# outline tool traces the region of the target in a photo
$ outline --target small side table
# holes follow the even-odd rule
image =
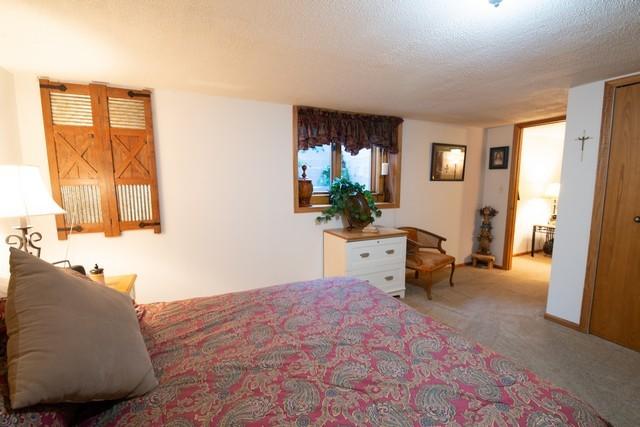
[[[533,225],[532,230],[531,253],[531,257],[534,257],[535,250],[536,236],[537,233],[543,233],[545,236],[545,244],[547,244],[554,239],[555,229],[556,229],[555,225],[548,224],[546,225],[541,225],[535,224],[537,225]],[[552,252],[552,245],[551,250]]]
[[[487,265],[487,269],[492,270],[493,268],[496,257],[492,255],[486,255],[478,253],[475,253],[471,255],[472,259],[472,265],[473,267],[477,267],[477,263],[479,262],[484,263]]]
[[[105,285],[113,289],[125,294],[129,295],[133,299],[135,299],[135,282],[137,278],[137,274],[128,274],[125,275],[105,277]]]

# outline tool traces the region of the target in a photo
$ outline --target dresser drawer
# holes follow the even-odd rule
[[[406,247],[406,241],[403,237],[393,239],[384,239],[350,243],[347,246],[347,270],[353,270],[367,268],[368,266],[403,262],[405,257]]]
[[[369,281],[370,283],[383,291],[390,293],[396,291],[405,289],[405,269],[403,264],[392,269],[372,273],[356,274],[358,273],[352,275],[360,279]]]

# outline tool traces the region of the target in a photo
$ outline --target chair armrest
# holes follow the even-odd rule
[[[436,238],[440,240],[440,241],[444,241],[448,240],[444,237],[428,231],[422,229],[416,228],[416,229],[418,232],[426,234]]]
[[[407,255],[415,253],[417,253],[421,247],[422,246],[415,241],[407,238]]]
[[[448,240],[444,237],[428,231],[422,229],[416,228],[417,235],[423,234],[427,236],[427,239],[433,239],[437,240],[437,244],[433,245],[421,245],[421,247],[426,248],[433,248],[438,250],[441,254],[446,254],[446,252],[442,246],[442,242]]]
[[[439,241],[437,247],[430,245],[423,245],[411,239],[407,239],[407,255],[413,254],[418,252],[422,249],[437,249],[441,254],[446,254],[446,252],[441,246],[441,241]]]
[[[446,254],[446,251],[442,247],[442,242],[447,240],[446,238],[425,230],[414,227],[399,227],[399,229],[405,230],[408,232],[407,241],[408,249],[415,251],[421,249],[436,249],[441,253]]]

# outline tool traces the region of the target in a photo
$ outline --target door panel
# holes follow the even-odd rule
[[[590,332],[601,337],[633,349],[640,351],[640,224],[636,219],[640,214],[640,83],[616,89],[611,134],[611,144],[602,227],[590,328]]]

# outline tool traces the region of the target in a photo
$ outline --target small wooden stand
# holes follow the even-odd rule
[[[475,253],[471,255],[472,259],[472,265],[473,267],[477,267],[478,260],[482,263],[486,263],[487,265],[487,269],[491,270],[492,269],[496,258],[492,255],[487,255],[476,253]]]

